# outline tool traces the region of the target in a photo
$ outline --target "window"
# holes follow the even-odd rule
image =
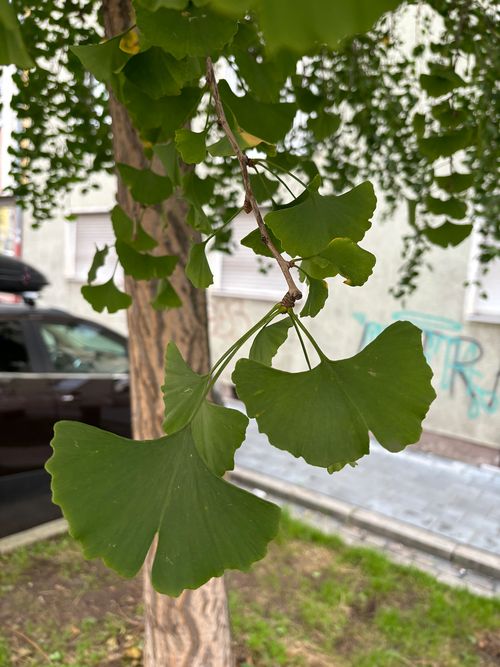
[[[67,263],[66,272],[68,277],[84,284],[87,280],[87,274],[95,254],[96,246],[100,249],[106,244],[110,247],[104,266],[97,271],[97,282],[104,282],[110,278],[114,270],[117,259],[114,248],[115,236],[113,231],[109,211],[103,212],[92,212],[78,214],[77,219],[66,226],[68,237]],[[115,277],[118,284],[123,284],[123,271],[118,265]]]
[[[31,372],[28,354],[25,343],[23,331],[20,322],[16,321],[0,321],[0,372]]]
[[[469,267],[469,284],[467,288],[465,304],[465,317],[469,320],[496,323],[500,323],[500,260],[497,259],[489,263],[487,273],[483,274],[477,257],[480,238],[477,233],[473,237],[471,256]],[[483,295],[487,295],[485,299]]]
[[[213,260],[214,278],[214,284],[213,291],[216,295],[232,297],[252,298],[266,300],[280,300],[285,292],[282,274],[276,262],[269,258],[256,256],[252,250],[240,244],[240,240],[256,228],[254,217],[245,214],[238,216],[235,220],[233,236],[234,247],[231,255],[221,253]]]
[[[46,345],[54,372],[71,373],[128,373],[128,359],[126,346],[121,342],[113,338],[94,327],[84,323],[67,324],[55,323],[41,323],[41,329],[42,337]]]

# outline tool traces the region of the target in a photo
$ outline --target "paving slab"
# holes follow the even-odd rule
[[[373,441],[370,455],[361,459],[355,468],[347,467],[332,475],[268,444],[266,437],[259,433],[255,422],[251,420],[245,443],[236,453],[236,464],[246,469],[253,470],[313,491],[322,495],[408,524],[429,531],[439,537],[500,556],[500,472],[489,466],[476,466],[446,459],[428,453],[407,451],[391,454]],[[233,407],[239,406],[235,400]]]

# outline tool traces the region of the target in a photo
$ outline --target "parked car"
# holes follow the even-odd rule
[[[0,306],[0,536],[13,533],[59,516],[58,508],[50,503],[50,479],[43,467],[51,452],[50,446],[55,422],[62,419],[79,420],[125,436],[130,436],[130,408],[127,343],[124,337],[96,323],[73,316],[61,310],[43,309],[24,304]],[[2,263],[4,258],[0,258],[0,287],[1,291]]]

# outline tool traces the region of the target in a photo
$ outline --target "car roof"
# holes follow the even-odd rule
[[[14,304],[0,303],[0,315],[6,315],[10,316],[13,315],[17,317],[27,317],[34,316],[39,317],[40,315],[51,316],[64,317],[72,319],[79,319],[67,312],[60,309],[52,308],[43,308],[32,306],[22,303]]]

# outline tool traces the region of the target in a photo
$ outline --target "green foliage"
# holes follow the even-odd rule
[[[285,342],[288,336],[289,330],[292,325],[292,320],[288,317],[287,317],[273,324],[269,324],[260,331],[255,338],[249,352],[249,359],[256,362],[269,366],[272,364],[272,360],[277,353],[279,349]]]
[[[272,444],[333,472],[369,453],[369,430],[385,448],[396,452],[419,438],[423,420],[434,395],[418,329],[398,321],[352,359],[328,360],[294,310],[299,276],[309,291],[301,317],[316,317],[330,296],[325,279],[341,275],[349,286],[362,286],[372,274],[376,257],[358,245],[370,227],[377,200],[369,177],[376,178],[390,209],[406,199],[410,232],[405,239],[407,264],[398,295],[411,291],[428,246],[456,245],[470,233],[473,214],[485,236],[483,255],[493,256],[488,239],[498,233],[492,169],[496,146],[492,123],[495,53],[491,10],[480,11],[465,0],[428,0],[442,17],[447,33],[438,40],[431,36],[428,17],[421,26],[424,40],[409,57],[395,28],[402,14],[382,15],[398,6],[397,0],[318,0],[312,4],[279,0],[134,0],[135,24],[127,32],[101,42],[95,32],[97,3],[72,2],[65,17],[71,25],[63,27],[52,9],[66,9],[62,0],[51,0],[41,8],[33,2],[22,26],[31,58],[55,65],[15,75],[20,90],[14,101],[27,141],[14,150],[16,195],[31,206],[42,189],[36,222],[48,217],[56,192],[68,190],[92,172],[111,168],[107,98],[111,92],[129,114],[145,149],[140,168],[119,163],[117,173],[135,201],[126,211],[118,206],[111,213],[117,257],[127,277],[151,282],[151,306],[159,310],[179,307],[182,301],[168,278],[181,269],[196,288],[207,288],[213,280],[205,249],[230,250],[234,216],[241,210],[257,212],[256,228],[241,241],[257,255],[278,259],[289,289],[284,298],[227,350],[206,375],[194,373],[171,341],[166,354],[164,438],[136,443],[82,424],[63,422],[57,426],[50,463],[54,494],[89,557],[98,556],[126,577],[137,573],[156,533],[159,539],[152,579],[157,590],[175,595],[231,568],[245,568],[262,556],[275,533],[279,510],[220,479],[234,464],[234,454],[245,438],[248,416],[211,402],[212,391],[221,373],[255,334],[248,358],[238,360],[233,376],[240,398]],[[173,195],[184,198],[193,241],[185,268],[176,256],[152,254],[169,216],[164,202]],[[132,300],[113,283],[94,284],[108,247],[97,251],[82,293],[97,311],[125,309]],[[288,374],[270,364],[294,327],[309,370]],[[141,222],[153,212],[161,222],[150,237]],[[312,369],[303,334],[319,355],[319,364]],[[228,80],[218,81],[217,60],[224,57]],[[466,54],[473,56],[464,72],[455,65]],[[262,223],[255,201],[269,206]],[[16,14],[23,16],[21,1],[15,0]],[[52,114],[57,129],[52,131],[47,115]],[[458,226],[442,217],[465,221]],[[74,41],[72,52],[61,48]],[[246,193],[242,202],[240,176]]]
[[[91,266],[89,269],[87,279],[88,283],[91,284],[96,278],[97,272],[104,264],[109,251],[109,247],[105,244],[102,249],[98,250],[97,246]]]
[[[430,381],[432,374],[423,354],[420,331],[409,322],[395,322],[354,358],[332,362],[319,350],[320,364],[312,370],[296,373],[284,372],[245,358],[237,362],[233,377],[238,395],[245,404],[249,416],[256,418],[260,431],[266,434],[273,445],[305,459],[310,464],[325,467],[358,459],[369,452],[369,429],[385,448],[391,451],[399,451],[419,438],[421,431],[421,422],[435,396]]]
[[[131,305],[132,301],[131,297],[117,288],[112,277],[109,281],[101,285],[84,285],[81,290],[83,296],[97,312],[102,312],[106,309],[110,313],[114,313],[122,309],[126,309]]]

